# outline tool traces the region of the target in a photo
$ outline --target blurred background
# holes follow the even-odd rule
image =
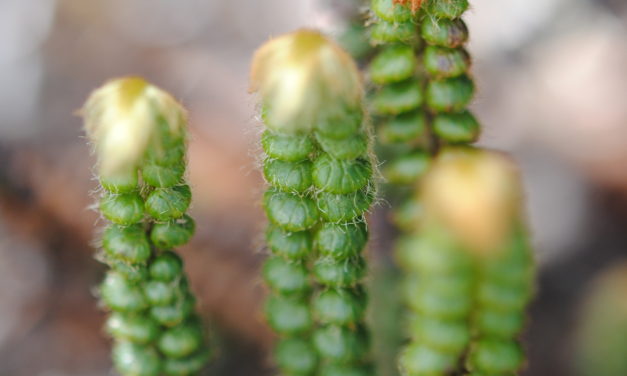
[[[103,224],[91,206],[94,200],[93,158],[84,138],[80,118],[75,115],[91,90],[116,76],[140,75],[170,92],[189,109],[191,134],[189,173],[194,195],[192,213],[199,225],[193,242],[181,249],[191,280],[220,352],[208,373],[226,375],[265,375],[271,372],[267,354],[272,337],[259,312],[264,293],[257,273],[264,252],[260,234],[265,223],[259,202],[264,183],[258,170],[260,125],[255,116],[255,100],[247,93],[248,67],[254,49],[270,37],[305,26],[318,27],[335,34],[354,10],[349,0],[177,0],[0,0],[0,376],[97,376],[113,374],[109,358],[109,344],[101,329],[104,316],[93,294],[105,268],[94,259],[91,244],[95,225]],[[539,267],[538,294],[531,308],[531,322],[524,339],[529,353],[528,376],[579,375],[577,342],[588,316],[603,322],[603,313],[587,314],[595,291],[605,291],[600,279],[622,282],[622,307],[627,317],[627,267],[611,272],[624,278],[604,278],[607,269],[627,259],[627,2],[618,0],[474,0],[466,18],[472,34],[469,48],[474,57],[474,73],[479,89],[474,108],[484,127],[481,145],[511,152],[522,171]],[[385,204],[373,213],[374,234],[369,250],[375,270],[389,268],[390,234]]]

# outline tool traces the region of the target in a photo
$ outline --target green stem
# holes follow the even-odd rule
[[[113,359],[116,367],[123,376],[152,376],[157,375],[184,376],[197,374],[209,359],[204,332],[199,316],[194,312],[195,300],[184,272],[182,260],[172,249],[188,242],[194,232],[194,220],[185,214],[191,201],[191,192],[184,179],[186,143],[185,132],[172,132],[175,127],[159,113],[165,109],[153,106],[147,115],[152,123],[146,124],[150,135],[145,151],[135,163],[125,165],[114,174],[104,173],[99,177],[103,190],[100,206],[101,213],[110,223],[105,229],[102,236],[103,259],[111,268],[100,288],[101,299],[111,312],[106,324],[107,332],[114,338]],[[104,120],[97,115],[103,111],[120,114],[118,120],[130,128],[138,121],[133,114],[114,107],[120,101],[111,100],[111,96],[128,99],[138,107],[145,98],[134,90],[159,90],[138,79],[131,78],[111,82],[94,94],[86,106],[86,121],[102,131],[90,131],[91,140],[99,151],[110,125],[98,123]],[[165,110],[179,112],[177,119],[183,119],[182,111],[173,100],[168,104],[168,94],[157,92],[156,98],[164,99],[171,108]],[[99,157],[100,166],[107,164],[107,159],[116,157],[102,152]],[[133,147],[141,148],[139,139],[125,139]]]
[[[262,144],[265,152],[264,175],[271,188],[264,194],[264,208],[271,224],[266,236],[271,255],[264,264],[264,277],[271,290],[266,306],[266,315],[269,323],[281,338],[275,350],[275,360],[283,374],[332,376],[349,375],[371,375],[368,334],[365,323],[366,294],[362,281],[366,267],[362,253],[368,238],[365,216],[374,198],[373,164],[369,146],[369,133],[363,121],[361,90],[355,65],[347,54],[320,34],[310,31],[301,31],[276,39],[260,49],[253,65],[256,70],[262,72],[258,80],[265,112],[280,120],[285,110],[281,88],[291,88],[274,75],[289,70],[295,75],[284,79],[298,81],[297,73],[308,79],[302,97],[292,98],[299,106],[287,106],[294,115],[291,123],[276,125],[269,116],[264,117],[268,128],[262,136]],[[274,61],[273,66],[264,66],[263,61]],[[343,85],[347,96],[337,89]]]

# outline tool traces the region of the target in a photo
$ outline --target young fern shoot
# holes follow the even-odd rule
[[[185,214],[191,202],[191,191],[184,178],[186,166],[186,117],[184,109],[168,94],[139,78],[131,77],[111,81],[92,93],[82,110],[87,134],[98,156],[98,178],[103,189],[99,205],[102,215],[110,222],[104,230],[101,240],[102,253],[101,258],[110,268],[100,288],[100,295],[105,306],[111,312],[106,324],[106,330],[114,338],[113,359],[118,372],[125,376],[185,376],[197,374],[208,360],[205,334],[199,318],[194,311],[195,299],[189,287],[181,259],[172,249],[188,242],[194,232],[195,226],[193,219]]]
[[[361,282],[366,267],[362,254],[368,235],[364,216],[374,199],[374,161],[369,151],[370,137],[364,119],[361,82],[355,64],[343,50],[316,31],[302,30],[270,40],[255,53],[252,69],[252,88],[260,93],[263,118],[267,128],[262,137],[262,145],[265,152],[264,174],[270,186],[264,197],[264,207],[270,223],[267,233],[267,243],[272,255],[265,262],[263,274],[271,293],[266,305],[266,319],[281,338],[275,349],[275,360],[282,373],[292,375],[370,375],[368,335],[364,322],[366,295]]]
[[[520,359],[514,339],[523,326],[523,309],[529,296],[531,260],[523,224],[512,225],[517,219],[507,218],[491,223],[492,231],[509,234],[508,240],[502,242],[499,257],[479,259],[463,249],[469,245],[453,238],[447,224],[432,224],[429,197],[400,192],[400,201],[395,209],[395,222],[402,231],[398,244],[399,263],[405,272],[405,302],[409,309],[408,331],[411,343],[400,358],[400,367],[403,374],[412,376],[448,374],[465,369],[459,364],[467,352],[466,371],[481,374],[509,374],[516,370]],[[469,6],[468,0],[371,0],[372,15],[371,40],[382,48],[369,67],[370,80],[378,86],[370,104],[378,117],[378,134],[388,159],[384,173],[389,182],[398,186],[410,187],[420,182],[441,149],[449,145],[466,145],[477,141],[481,125],[467,109],[476,89],[469,73],[471,58],[464,46],[468,39],[468,30],[461,17]],[[479,234],[489,232],[477,226],[487,221],[469,221],[458,231]],[[445,193],[460,189],[459,182],[449,181],[450,185],[442,184],[438,187]],[[477,161],[480,154],[462,153],[451,159]],[[503,229],[503,223],[517,227],[517,232]],[[419,233],[415,223],[421,223]],[[511,299],[510,305],[501,299]],[[506,279],[511,271],[511,280]]]
[[[399,363],[402,374],[410,376],[435,375],[447,375],[460,371],[472,375],[514,375],[522,366],[525,360],[517,340],[525,321],[525,308],[533,293],[533,259],[521,212],[520,183],[513,165],[504,157],[496,153],[474,150],[455,150],[442,153],[420,187],[425,210],[419,234],[404,243],[399,254],[399,261],[409,276],[405,297],[410,313],[408,330],[412,339],[400,356]]]

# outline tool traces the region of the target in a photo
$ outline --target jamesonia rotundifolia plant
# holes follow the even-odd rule
[[[527,233],[521,212],[521,194],[519,178],[513,164],[504,156],[492,152],[468,149],[457,149],[441,153],[421,185],[420,193],[425,206],[421,222],[416,224],[417,234],[400,244],[397,253],[399,263],[406,271],[404,300],[409,309],[406,331],[411,338],[399,357],[400,373],[407,376],[430,376],[449,375],[459,371],[471,376],[490,375],[516,375],[524,363],[524,357],[518,338],[525,322],[525,308],[532,296],[534,265]]]
[[[173,249],[188,242],[194,232],[195,226],[193,219],[186,214],[191,200],[190,187],[185,183],[187,123],[185,109],[167,93],[139,78],[129,77],[110,81],[92,93],[82,110],[86,132],[97,154],[97,174],[101,185],[100,212],[109,222],[102,234],[100,259],[110,267],[99,290],[102,303],[110,312],[105,329],[113,338],[113,360],[118,372],[124,376],[180,376],[195,375],[203,368],[209,357],[205,333],[199,317],[195,312],[195,300],[184,272],[182,260]]]
[[[424,177],[440,150],[447,145],[467,145],[477,140],[480,132],[479,123],[466,108],[474,94],[474,85],[469,73],[471,59],[464,46],[468,38],[468,30],[460,17],[468,8],[468,0],[370,0],[370,41],[379,50],[368,67],[368,76],[374,87],[370,102],[376,125],[379,155],[385,166],[383,172],[390,185],[385,196],[392,204],[393,222],[399,229],[400,235],[396,241],[399,245],[410,243],[416,232],[415,223],[425,214],[423,210],[424,199],[415,193],[415,187]],[[408,280],[415,280],[415,272],[407,271],[402,277]]]
[[[468,73],[471,63],[470,54],[463,48],[469,36],[467,28],[460,17],[468,8],[468,0],[437,0],[413,1],[371,0],[371,20],[370,37],[373,44],[380,48],[369,67],[369,78],[375,85],[376,89],[371,99],[371,108],[376,117],[378,139],[382,146],[382,153],[386,155],[384,174],[389,183],[406,189],[397,193],[400,198],[394,206],[394,220],[403,231],[411,231],[413,217],[419,213],[420,199],[407,192],[427,171],[432,158],[442,146],[474,143],[479,136],[480,126],[476,119],[466,108],[473,96],[474,84]]]
[[[252,89],[260,94],[263,120],[266,126],[261,141],[265,154],[263,172],[270,187],[264,195],[263,205],[269,221],[266,238],[270,254],[263,267],[263,277],[271,292],[265,306],[266,317],[269,324],[280,337],[274,352],[275,362],[283,375],[360,376],[373,374],[369,353],[369,337],[365,324],[366,292],[361,281],[367,268],[362,253],[367,241],[368,233],[364,216],[374,199],[374,161],[370,151],[370,137],[363,110],[363,91],[357,67],[348,54],[317,31],[302,30],[270,40],[255,53],[251,71]]]

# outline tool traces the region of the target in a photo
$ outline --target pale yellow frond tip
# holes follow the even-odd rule
[[[186,115],[184,108],[171,96],[166,92],[150,84],[140,77],[128,77],[112,80],[94,91],[87,100],[80,112],[84,119],[85,130],[97,153],[99,166],[99,174],[103,176],[112,176],[126,173],[132,169],[137,168],[147,149],[153,143],[157,143],[159,121],[163,121],[168,124],[170,132],[174,135],[179,135],[185,131]]]
[[[502,249],[510,238],[520,215],[521,195],[520,181],[517,170],[512,162],[502,154],[469,149],[445,151],[437,160],[422,184],[422,197],[424,201],[426,219],[435,221],[444,226],[468,249],[479,254],[491,254]]]
[[[309,130],[319,122],[334,116],[342,116],[348,110],[360,109],[362,97],[362,87],[359,72],[352,58],[339,46],[318,31],[304,29],[272,39],[259,48],[254,55],[251,70],[251,91],[260,93],[269,127],[285,130]]]

